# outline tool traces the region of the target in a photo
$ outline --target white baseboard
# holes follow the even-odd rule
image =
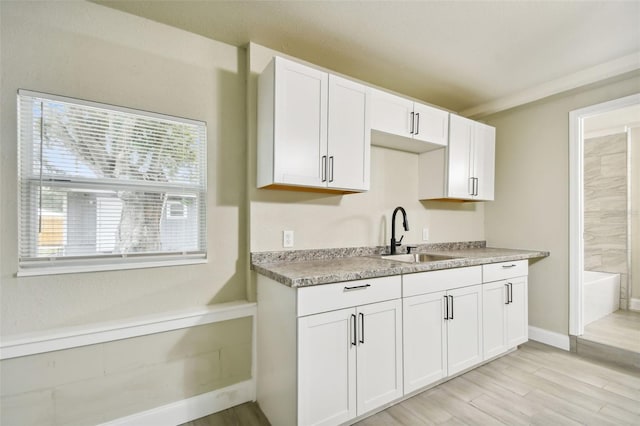
[[[566,335],[531,326],[528,326],[529,339],[552,346],[568,351],[570,350],[570,339],[568,335]]]
[[[640,299],[632,298],[631,298],[629,302],[629,309],[632,310],[636,311],[640,311]]]
[[[232,407],[255,399],[255,384],[253,380],[248,380],[230,386],[169,404],[104,423],[100,426],[173,426],[188,422]]]

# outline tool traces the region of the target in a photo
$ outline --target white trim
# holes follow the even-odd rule
[[[640,299],[636,298],[631,298],[629,304],[629,309],[635,311],[640,311]]]
[[[76,327],[70,327],[10,337],[0,342],[0,360],[90,345],[169,331],[217,322],[251,316],[255,325],[256,304],[245,301],[235,301],[191,310],[106,323],[100,323]],[[255,361],[255,343],[253,357]]]
[[[559,333],[531,326],[529,326],[528,329],[529,339],[552,346],[556,347],[563,350],[568,351],[570,350],[570,340],[569,336]]]
[[[627,73],[635,70],[640,69],[640,53],[636,52],[622,57],[569,75],[564,77],[541,84],[511,95],[488,102],[460,112],[461,115],[471,118],[476,118],[502,111],[522,105],[550,96],[583,86]]]
[[[27,96],[35,98],[85,106],[93,108],[114,110],[121,113],[141,115],[160,120],[173,122],[175,121],[187,124],[199,126],[203,125],[206,129],[206,122],[199,120],[159,113],[138,109],[126,107],[105,103],[90,101],[82,99],[29,90],[25,89],[18,89],[18,96]]]
[[[569,258],[569,293],[570,297],[569,316],[569,334],[578,336],[584,334],[583,308],[582,273],[584,269],[583,218],[583,151],[584,147],[583,122],[586,118],[633,105],[640,104],[640,93],[571,111],[569,115],[569,173],[570,177],[569,242],[570,247]]]
[[[101,426],[173,426],[188,422],[232,407],[240,404],[254,400],[255,388],[251,379],[233,385],[162,406],[104,423]]]
[[[569,333],[573,335],[581,335],[583,331],[583,306],[582,273],[584,269],[583,214],[583,162],[584,158],[583,151],[584,146],[583,121],[578,111],[571,111],[569,115],[569,164],[570,186],[569,214],[570,218],[569,231],[569,257],[570,261],[569,276],[569,293],[570,297],[569,316]]]

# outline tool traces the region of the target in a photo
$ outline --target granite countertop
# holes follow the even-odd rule
[[[416,252],[451,256],[455,259],[451,259],[422,263],[409,263],[386,259],[380,256],[386,251],[384,247],[344,249],[309,250],[278,252],[251,253],[251,268],[257,272],[290,287],[301,287],[379,277],[479,265],[500,262],[547,257],[550,252],[535,250],[521,250],[485,247],[484,242],[468,242],[418,246]],[[406,253],[406,249],[401,248],[398,253]]]

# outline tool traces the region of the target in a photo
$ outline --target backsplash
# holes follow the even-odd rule
[[[389,246],[375,246],[371,247],[359,247],[339,248],[300,250],[260,252],[251,253],[251,264],[258,264],[287,261],[291,262],[313,260],[326,260],[344,257],[380,255],[389,253]],[[469,241],[465,242],[452,242],[409,245],[417,247],[413,252],[420,252],[444,250],[456,250],[478,248],[482,248],[486,247],[486,241]],[[407,245],[401,245],[396,252],[400,253],[407,253]]]

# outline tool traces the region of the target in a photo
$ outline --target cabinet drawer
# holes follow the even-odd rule
[[[441,270],[410,274],[403,276],[403,296],[406,297],[429,293],[478,284],[482,283],[482,270],[480,266]]]
[[[297,316],[302,316],[361,305],[373,303],[386,300],[397,299],[401,297],[401,276],[396,276],[367,279],[299,288],[297,292]]]
[[[528,275],[528,260],[518,260],[520,261],[505,262],[482,265],[483,282],[489,282],[516,277]]]

